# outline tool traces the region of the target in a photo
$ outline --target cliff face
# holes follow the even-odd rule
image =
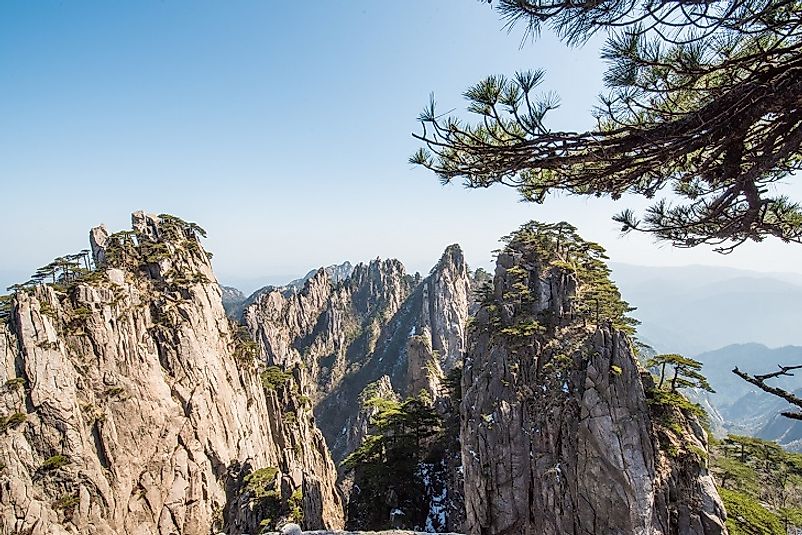
[[[269,364],[303,367],[309,374],[316,419],[337,462],[356,449],[368,433],[375,409],[363,407],[363,401],[372,397],[395,400],[425,392],[445,420],[453,423],[459,416],[445,386],[447,375],[461,365],[465,347],[465,331],[472,298],[472,281],[460,248],[454,245],[447,248],[441,259],[426,278],[408,275],[398,260],[377,260],[356,266],[345,279],[332,280],[332,271],[323,269],[308,278],[300,291],[291,288],[275,289],[262,294],[244,313],[245,322]],[[391,525],[430,527],[460,531],[464,517],[458,435],[452,430],[446,446],[430,444],[436,450],[420,457],[423,461],[415,476],[422,491],[416,494],[416,510],[426,512],[416,524],[410,517],[395,518]],[[348,511],[396,510],[395,499],[391,495],[377,504],[363,494],[348,507]],[[346,494],[353,497],[351,490],[366,486],[349,478],[341,481]],[[376,527],[350,515],[349,525]]]
[[[627,334],[626,307],[607,277],[600,250],[578,238],[569,226],[546,227],[530,224],[514,235],[498,259],[494,282],[485,295],[471,332],[462,381],[463,391],[461,433],[468,534],[499,535],[584,533],[655,534],[725,534],[723,507],[706,467],[706,434],[693,415],[676,407],[654,402],[654,387],[647,373],[642,378]]]
[[[336,471],[302,394],[306,382],[301,369],[292,370],[266,388],[248,341],[232,327],[223,310],[220,289],[196,234],[202,230],[171,217],[153,217],[140,212],[133,214],[133,231],[109,236],[102,226],[92,231],[90,239],[98,270],[50,287],[41,285],[17,292],[9,322],[0,328],[0,383],[6,384],[0,397],[4,420],[0,441],[0,533],[80,533],[205,534],[217,529],[232,533],[256,532],[265,516],[301,518],[308,528],[341,528],[343,510],[334,486]]]
[[[319,424],[336,459],[342,459],[353,447],[354,426],[358,426],[359,395],[366,386],[386,375],[397,395],[412,395],[426,389],[434,399],[442,394],[442,376],[461,362],[465,341],[465,329],[471,297],[470,277],[459,246],[450,246],[428,277],[410,276],[398,260],[377,260],[356,266],[347,278],[334,282],[323,268],[307,280],[302,290],[276,289],[263,294],[244,313],[244,320],[269,363],[285,366],[302,363],[315,387],[312,395]]]

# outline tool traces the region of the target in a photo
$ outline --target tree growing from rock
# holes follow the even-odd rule
[[[670,392],[675,393],[678,388],[695,388],[704,390],[712,393],[714,391],[705,376],[701,374],[702,363],[693,359],[676,354],[664,354],[657,355],[649,359],[646,364],[648,368],[656,368],[660,369],[659,376],[658,388],[663,388],[665,382],[667,379]],[[673,368],[673,373],[670,378],[666,375],[667,368]]]
[[[404,527],[411,528],[423,525],[428,510],[425,503],[426,483],[423,479],[421,465],[429,456],[431,443],[442,433],[442,419],[435,410],[431,401],[424,395],[398,401],[376,397],[366,400],[365,407],[377,411],[371,419],[369,432],[360,446],[345,459],[342,464],[346,471],[353,473],[355,485],[358,491],[352,494],[348,515],[355,529]]]

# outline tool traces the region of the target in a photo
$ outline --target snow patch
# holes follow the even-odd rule
[[[426,494],[429,498],[429,507],[424,530],[428,533],[436,533],[445,529],[447,520],[447,516],[446,512],[448,499],[446,482],[437,476],[446,473],[445,460],[438,463],[421,463],[418,468],[419,475],[423,481]]]

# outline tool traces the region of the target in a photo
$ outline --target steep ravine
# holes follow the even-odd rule
[[[109,235],[102,226],[91,232],[96,271],[53,285],[38,285],[17,291],[9,321],[0,328],[0,342],[3,425],[0,441],[0,534],[207,534],[213,529],[233,533],[255,533],[269,511],[274,522],[293,516],[309,528],[341,528],[343,510],[335,486],[335,470],[322,437],[312,422],[311,410],[298,393],[306,388],[300,368],[265,389],[252,349],[231,325],[223,310],[220,290],[198,237],[198,229],[175,218],[150,216],[140,212],[133,214],[133,231]]]

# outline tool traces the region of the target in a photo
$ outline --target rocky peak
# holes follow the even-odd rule
[[[437,355],[438,366],[446,373],[461,363],[465,348],[466,335],[465,330],[467,324],[469,308],[473,300],[471,288],[471,278],[461,248],[455,244],[448,247],[430,274],[423,282],[422,295],[422,302],[419,327],[424,333],[428,332],[432,349]]]
[[[461,435],[468,533],[486,534],[639,533],[725,534],[723,507],[705,465],[706,437],[692,413],[655,402],[654,387],[635,359],[629,335],[634,324],[626,315],[629,309],[609,279],[602,248],[580,239],[571,226],[529,223],[508,238],[498,258],[493,286],[482,293],[481,306],[470,333],[462,381],[463,394]]]
[[[379,311],[387,315],[392,314],[400,308],[401,303],[409,293],[411,288],[411,277],[407,276],[403,263],[395,259],[382,260],[378,258],[366,264],[360,263],[354,269],[352,274],[345,282],[352,295],[352,301],[355,308],[363,317],[368,317]]]
[[[105,225],[101,225],[92,229],[91,230],[89,236],[91,251],[95,266],[102,266],[105,262],[105,248],[109,235],[109,233]]]
[[[245,301],[246,297],[239,289],[230,286],[220,285],[223,305],[229,317],[235,317],[236,311],[242,304]]]
[[[9,322],[0,326],[0,383],[7,385],[0,394],[4,423],[0,439],[0,531],[12,533],[111,533],[203,534],[222,529],[229,533],[252,533],[262,528],[259,522],[270,514],[274,521],[296,517],[310,528],[336,528],[342,526],[342,505],[334,484],[336,472],[302,393],[306,388],[302,369],[268,370],[254,358],[250,342],[226,318],[208,256],[200,244],[201,228],[168,215],[153,216],[139,212],[132,215],[133,230],[110,234],[101,226],[89,233],[97,269],[56,284],[27,286],[16,291]]]
[[[341,283],[351,276],[355,266],[347,261],[340,264],[336,264],[311,270],[303,277],[291,281],[282,285],[271,285],[265,286],[257,290],[247,297],[238,298],[230,301],[230,304],[225,308],[228,315],[238,321],[242,321],[246,309],[260,299],[262,295],[275,291],[279,291],[287,297],[293,293],[301,291],[309,280],[318,275],[321,270],[325,272],[331,282],[335,284]]]
[[[313,395],[320,424],[337,460],[343,458],[354,444],[348,437],[357,434],[360,391],[386,375],[398,394],[405,395],[425,389],[438,396],[443,374],[459,363],[464,346],[464,330],[471,298],[470,279],[461,251],[457,245],[449,247],[426,279],[410,276],[400,261],[379,259],[356,265],[346,280],[334,281],[327,270],[320,270],[307,280],[303,289],[297,292],[268,292],[246,310],[244,316],[249,329],[261,345],[264,356],[271,362],[303,362],[317,388]]]

